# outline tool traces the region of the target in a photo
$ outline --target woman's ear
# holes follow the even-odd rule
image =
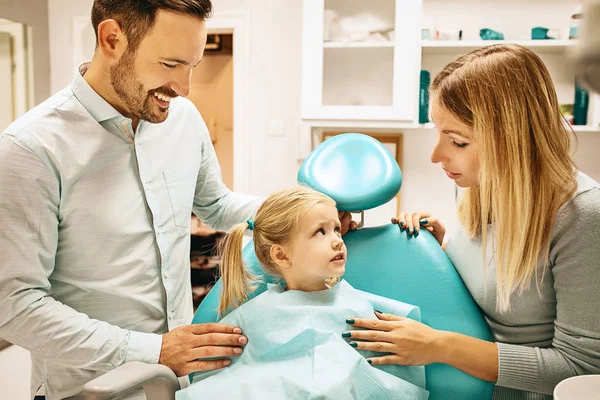
[[[279,268],[283,269],[287,269],[292,266],[289,258],[286,253],[286,251],[284,247],[280,245],[272,245],[270,249],[270,255],[273,261]]]

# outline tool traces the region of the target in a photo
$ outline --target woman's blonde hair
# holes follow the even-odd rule
[[[276,264],[272,259],[270,252],[273,245],[288,245],[299,230],[299,220],[312,208],[318,204],[329,204],[335,207],[335,202],[328,196],[309,188],[301,186],[295,188],[279,191],[268,197],[258,210],[253,223],[254,249],[258,260],[267,274],[282,277]],[[223,287],[218,310],[221,317],[244,303],[248,297],[248,292],[252,291],[258,278],[249,273],[243,264],[242,245],[244,233],[249,227],[249,222],[244,222],[233,227],[222,243],[222,259],[220,267]]]
[[[543,260],[544,268],[548,260],[550,243],[555,217],[560,207],[573,195],[576,188],[575,167],[572,157],[574,132],[565,126],[551,78],[541,59],[529,49],[516,45],[502,44],[485,47],[466,54],[446,66],[434,79],[431,89],[435,103],[473,129],[479,164],[479,185],[466,189],[458,208],[459,219],[472,238],[482,238],[484,267],[487,259],[486,252],[490,223],[494,223],[495,239],[492,240],[497,271],[497,308],[502,311],[510,309],[510,296],[517,291],[521,293],[529,287],[534,276],[538,282],[538,263]]]

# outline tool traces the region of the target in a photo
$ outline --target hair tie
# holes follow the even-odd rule
[[[254,221],[251,219],[249,219],[246,221],[248,225],[248,229],[250,230],[254,230]]]

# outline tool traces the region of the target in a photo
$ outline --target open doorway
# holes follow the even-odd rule
[[[208,128],[222,172],[223,182],[230,190],[234,189],[233,124],[233,110],[234,102],[233,77],[234,71],[233,50],[233,34],[209,34],[203,60],[192,73],[192,89],[188,97],[196,106],[200,112]]]
[[[188,97],[194,104],[201,114],[207,126],[221,168],[223,183],[233,191],[233,41],[232,34],[209,34],[202,62],[197,66],[192,75],[192,88]],[[221,260],[218,254],[218,245],[224,234],[216,231],[204,224],[196,218],[192,216],[190,253],[191,278],[194,308],[196,309],[200,303],[212,288],[218,275],[219,267]]]
[[[230,190],[234,190],[234,134],[233,130],[234,120],[234,78],[233,33],[209,33],[202,62],[193,70],[191,91],[188,97],[194,104],[201,114],[207,126],[221,169],[223,182]],[[218,269],[221,261],[217,251],[218,245],[224,234],[211,229],[196,218],[192,216],[191,243],[191,272],[194,307],[197,307],[215,283],[215,277],[218,277]]]

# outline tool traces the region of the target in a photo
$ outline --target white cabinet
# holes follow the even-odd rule
[[[518,0],[506,0],[502,2],[482,2],[478,0],[323,0],[303,0],[303,33],[302,120],[313,128],[328,126],[333,121],[338,121],[337,127],[353,125],[359,130],[371,126],[375,129],[432,129],[432,125],[418,125],[419,73],[421,69],[429,71],[432,79],[448,63],[465,53],[477,48],[497,43],[518,43],[538,53],[550,71],[561,104],[573,104],[575,94],[574,71],[569,59],[569,50],[576,42],[568,39],[570,16],[578,0],[549,0],[529,2]],[[591,95],[587,125],[573,127],[576,132],[594,132],[600,130],[600,97]],[[422,40],[422,28],[431,29],[429,37],[435,37],[434,31],[462,33],[461,40]],[[537,26],[549,28],[551,34],[562,36],[557,40],[531,40],[531,29]],[[504,41],[484,41],[479,38],[479,31],[483,27],[504,33]]]
[[[418,75],[420,48],[420,1],[410,0],[303,0],[303,46],[302,119],[330,119],[413,121],[418,97],[418,82],[413,78]]]
[[[530,49],[539,55],[549,71],[555,87],[560,104],[573,104],[575,96],[575,81],[574,70],[569,53],[576,44],[576,40],[569,40],[570,17],[579,0],[550,0],[526,2],[519,0],[506,0],[502,2],[483,2],[479,0],[455,0],[451,2],[443,0],[422,0],[422,15],[423,27],[443,32],[463,31],[462,40],[421,40],[422,55],[420,68],[429,71],[432,78],[448,63],[465,53],[484,46],[501,43],[515,43]],[[576,132],[589,132],[600,131],[600,98],[592,94],[588,110],[587,125],[572,126]],[[489,28],[504,34],[504,40],[499,41],[480,40],[478,31],[483,28]],[[533,27],[543,27],[548,29],[554,40],[531,40],[531,32]],[[435,37],[434,32],[430,32],[429,37]]]

